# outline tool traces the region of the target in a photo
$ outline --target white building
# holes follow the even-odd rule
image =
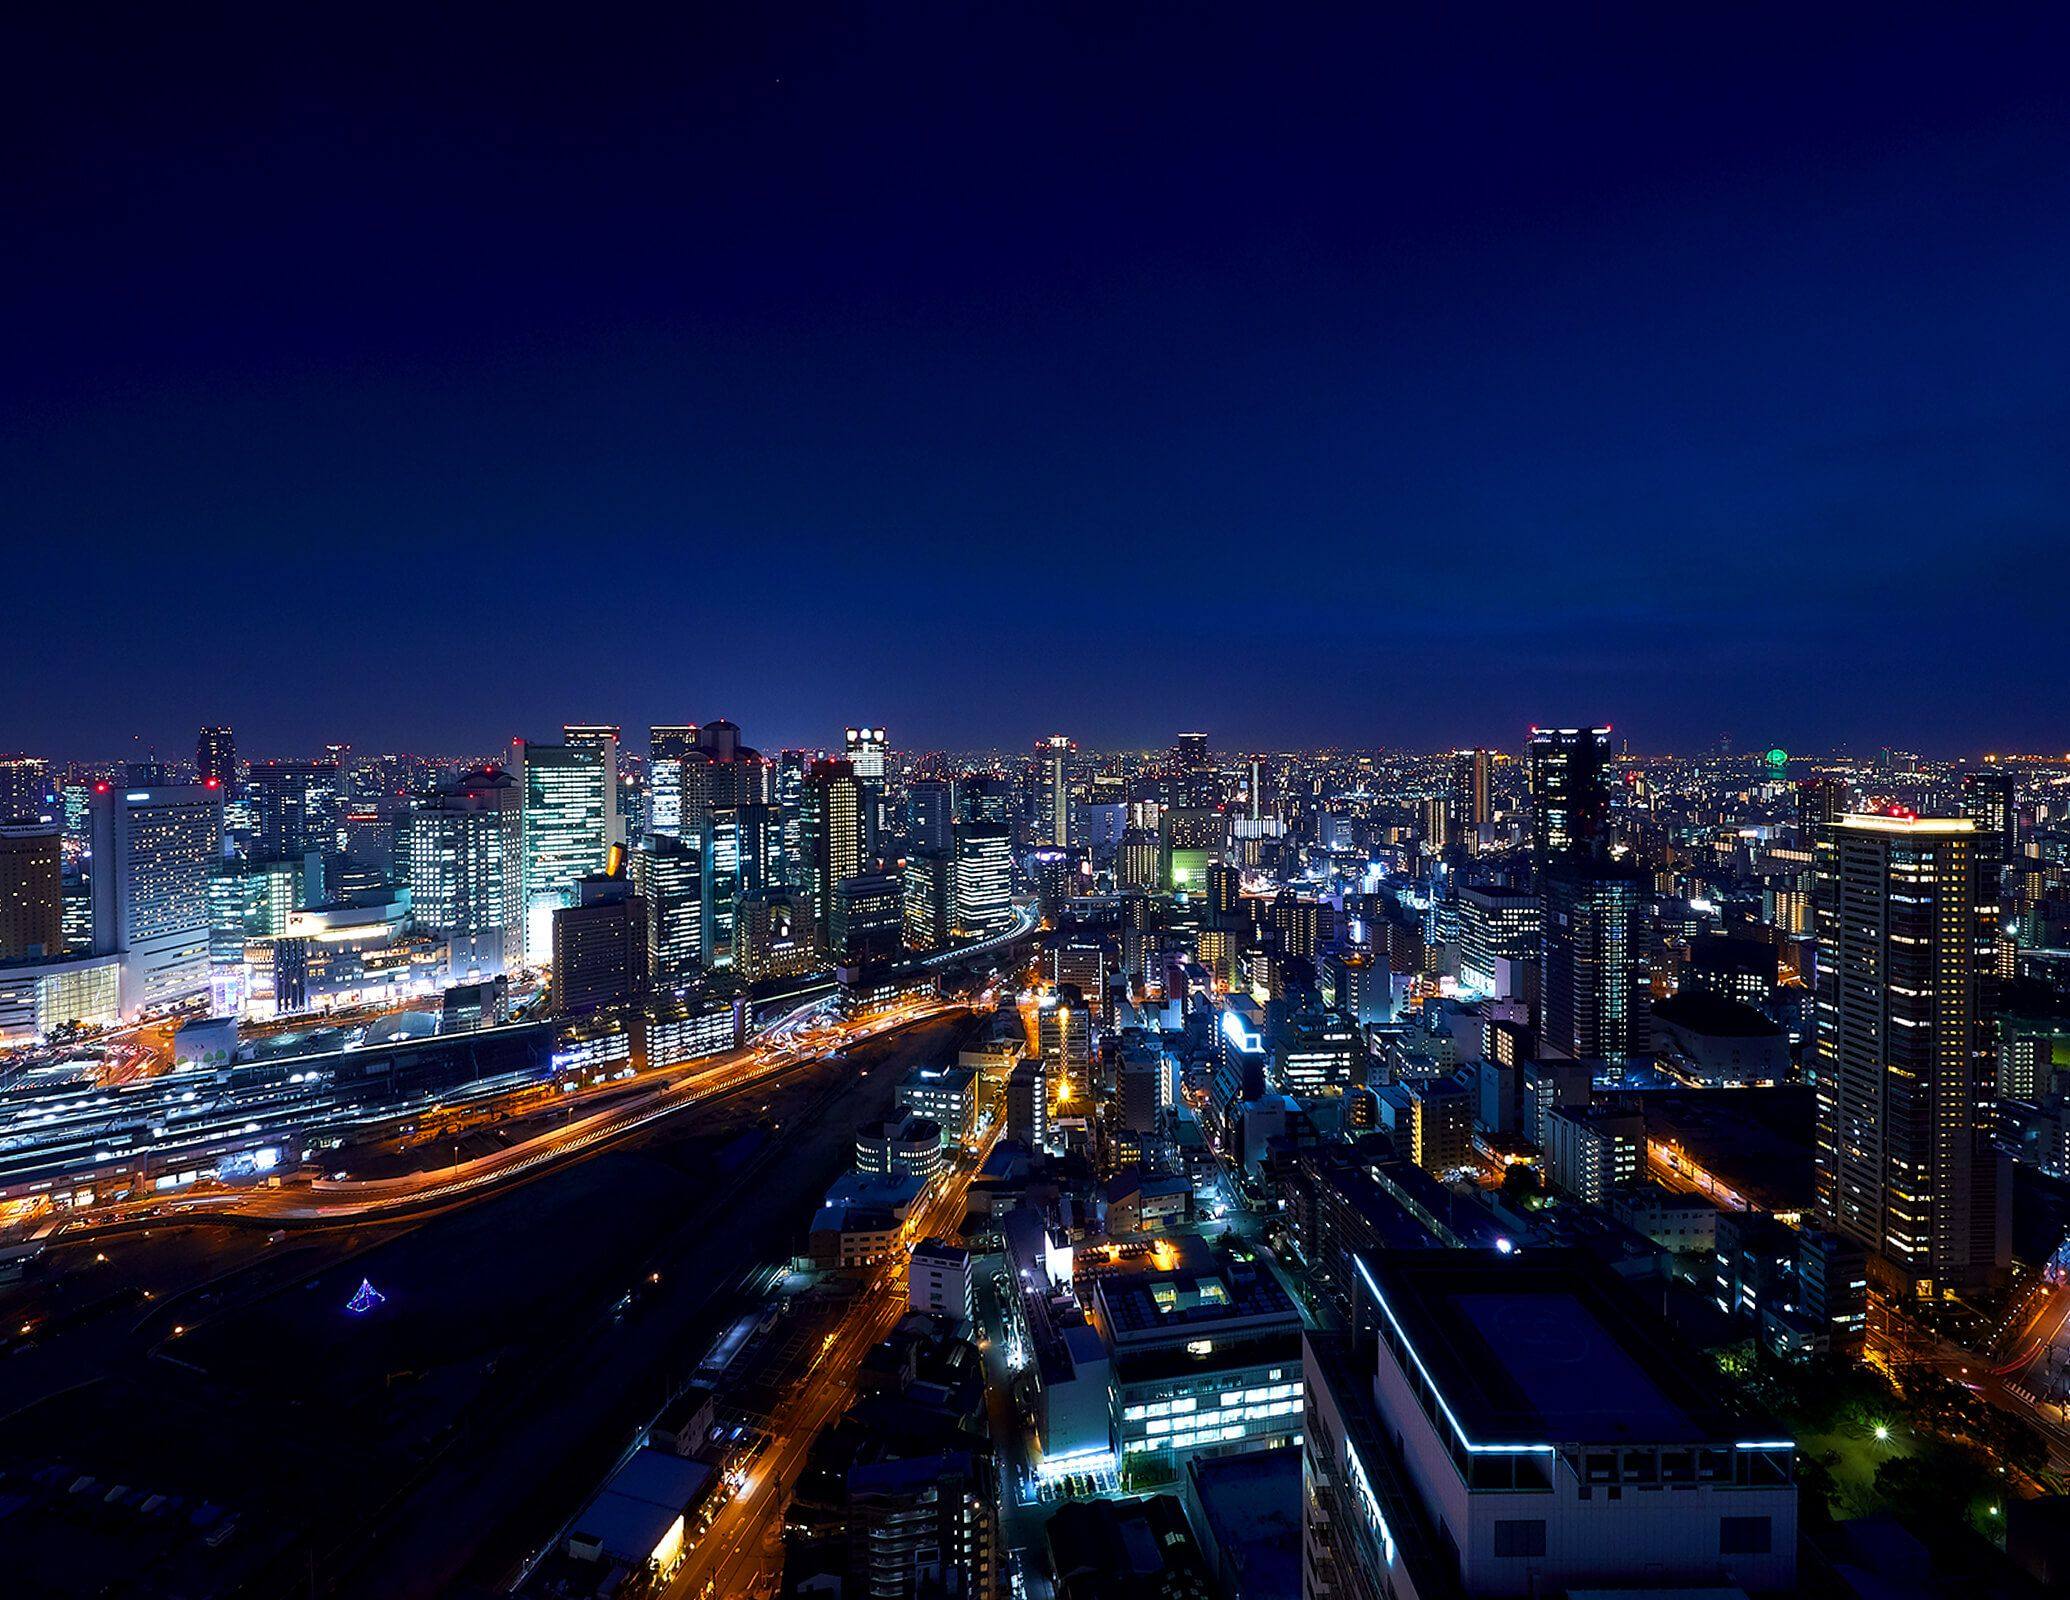
[[[908,1289],[909,1303],[914,1310],[950,1316],[969,1323],[974,1312],[971,1258],[968,1250],[944,1240],[931,1238],[916,1245],[910,1260]]]
[[[143,787],[97,786],[92,804],[93,866],[91,881],[95,953],[120,956],[120,1007],[124,1018],[165,1011],[210,997],[208,880],[222,859],[221,787],[197,784]]]

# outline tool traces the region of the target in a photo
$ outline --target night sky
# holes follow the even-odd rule
[[[339,10],[334,29],[256,9],[232,24],[169,6],[90,33],[0,35],[0,591],[5,593],[0,745],[60,756],[121,752],[134,736],[184,754],[199,722],[230,721],[244,750],[483,749],[572,720],[736,719],[764,747],[837,741],[844,721],[885,722],[900,747],[1021,746],[1054,729],[1103,747],[1210,729],[1218,746],[1517,744],[1529,722],[1613,719],[1638,749],[1909,744],[1931,752],[2070,747],[2063,618],[2070,537],[2070,36],[2063,9],[1885,13],[1448,8],[1459,31],[1266,5],[1201,10],[893,5],[844,14],[726,5],[672,31],[564,9],[553,27]]]

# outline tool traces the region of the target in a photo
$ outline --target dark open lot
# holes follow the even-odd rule
[[[7,1594],[448,1594],[460,1583],[491,1583],[569,1513],[666,1388],[694,1365],[745,1269],[799,1245],[821,1188],[848,1162],[854,1125],[882,1113],[905,1066],[951,1049],[964,1024],[949,1019],[867,1046],[778,1088],[690,1114],[647,1139],[406,1229],[367,1230],[377,1243],[342,1256],[353,1236],[342,1229],[255,1253],[249,1237],[219,1237],[224,1261],[182,1244],[189,1281],[211,1278],[212,1301],[161,1289],[160,1305],[103,1317],[94,1361],[62,1368],[63,1340],[38,1355],[72,1385],[0,1421],[0,1529],[15,1552]],[[234,1534],[211,1550],[190,1518],[203,1503],[238,1517]],[[363,1278],[386,1298],[363,1315],[345,1309]],[[101,1495],[118,1484],[141,1492],[111,1507]],[[93,1491],[65,1492],[80,1473],[96,1477]],[[180,1503],[139,1509],[154,1491]],[[635,1305],[613,1311],[637,1284]]]

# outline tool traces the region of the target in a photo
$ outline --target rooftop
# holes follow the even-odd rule
[[[1691,1362],[1678,1359],[1671,1335],[1648,1320],[1641,1307],[1577,1252],[1544,1251],[1509,1257],[1478,1251],[1385,1253],[1364,1264],[1385,1316],[1410,1353],[1405,1365],[1428,1379],[1457,1428],[1474,1444],[1729,1443],[1746,1437],[1747,1422],[1737,1420]]]

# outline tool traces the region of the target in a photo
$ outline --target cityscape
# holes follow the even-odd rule
[[[2065,403],[2063,19],[1532,13],[1262,17],[1228,8],[914,8],[466,21],[23,18],[10,290],[8,640],[0,734],[0,1600],[1934,1600],[2070,1593],[2070,697],[2053,601],[2070,562]]]

